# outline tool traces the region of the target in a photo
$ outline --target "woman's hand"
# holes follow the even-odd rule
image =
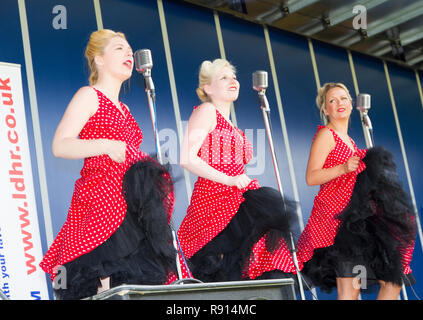
[[[104,139],[103,142],[105,149],[105,154],[109,156],[112,160],[118,163],[122,163],[125,161],[126,149],[126,143],[122,141]]]
[[[356,171],[359,165],[360,158],[357,156],[351,156],[343,166],[345,173],[348,173]]]
[[[250,184],[251,180],[245,173],[244,174],[232,177],[229,177],[228,181],[228,185],[231,186],[235,186],[240,189],[247,187]]]

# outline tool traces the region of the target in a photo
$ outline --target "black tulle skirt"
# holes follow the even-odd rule
[[[329,292],[336,286],[336,277],[357,277],[371,290],[380,280],[400,285],[413,285],[416,281],[411,273],[406,276],[403,272],[405,259],[403,253],[413,248],[416,235],[414,211],[409,196],[403,189],[396,172],[396,166],[393,160],[393,154],[381,147],[375,147],[368,150],[364,159],[367,168],[358,175],[351,199],[345,210],[336,217],[341,221],[333,246],[316,249],[311,260],[305,263],[302,272],[317,286],[324,291]]]
[[[110,286],[114,287],[123,284],[161,285],[167,280],[169,272],[176,272],[176,264],[175,260],[176,252],[172,244],[172,237],[163,200],[173,189],[169,176],[165,177],[169,169],[148,158],[134,164],[126,173],[123,180],[123,193],[128,206],[126,215],[121,225],[108,240],[90,252],[79,257],[64,265],[66,272],[66,285],[60,284],[54,291],[56,299],[79,299],[95,295],[100,285],[100,278],[110,277]]]
[[[271,253],[275,250],[281,239],[285,239],[288,245],[291,230],[296,219],[296,203],[282,198],[280,193],[275,189],[267,187],[262,187],[255,190],[249,190],[243,194],[245,200],[240,206],[237,212],[225,229],[189,259],[190,269],[194,277],[204,282],[241,281],[243,272],[248,265],[252,252],[252,247],[263,235],[267,234],[266,241],[267,248]],[[278,272],[278,278],[291,277],[282,272]],[[262,279],[267,278],[263,274]]]

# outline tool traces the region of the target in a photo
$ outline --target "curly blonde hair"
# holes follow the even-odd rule
[[[236,72],[235,67],[228,61],[224,59],[216,59],[212,61],[207,60],[202,62],[199,73],[199,82],[198,87],[196,90],[197,95],[202,102],[211,102],[210,98],[204,90],[204,85],[210,84],[214,73],[224,67],[230,67],[235,74]]]

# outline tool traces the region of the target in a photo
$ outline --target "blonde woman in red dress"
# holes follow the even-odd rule
[[[378,147],[367,150],[358,148],[348,134],[348,127],[352,110],[352,100],[347,88],[342,83],[326,83],[319,91],[316,101],[322,116],[328,123],[324,126],[319,126],[311,147],[306,175],[307,185],[320,185],[309,220],[298,241],[298,258],[303,267],[303,273],[317,286],[329,292],[336,286],[338,293],[338,299],[357,299],[362,285],[366,286],[376,282],[381,284],[377,299],[396,299],[401,289],[402,279],[409,279],[413,282],[409,265],[414,244],[414,222],[410,200],[395,178],[395,167],[391,155],[385,150]],[[386,178],[385,172],[391,172],[391,178]]]
[[[50,274],[53,281],[59,272],[66,281],[54,289],[57,299],[77,299],[87,297],[119,284],[160,284],[175,280],[175,251],[171,245],[171,236],[168,224],[174,203],[173,188],[169,174],[165,169],[139,149],[143,136],[139,127],[126,105],[118,100],[122,83],[131,76],[134,62],[132,49],[122,33],[106,29],[91,33],[85,54],[91,71],[90,85],[79,89],[70,102],[57,128],[52,145],[53,155],[67,159],[84,159],[81,177],[76,181],[71,203],[66,221],[40,264],[44,271]]]
[[[194,277],[205,282],[226,281],[272,277],[289,277],[296,272],[288,247],[284,239],[288,237],[290,224],[295,217],[295,204],[282,199],[281,194],[275,189],[260,186],[256,179],[252,179],[245,174],[244,166],[252,157],[252,146],[242,131],[234,126],[230,119],[230,106],[238,97],[240,85],[236,78],[235,69],[229,62],[223,59],[217,59],[212,62],[204,60],[200,69],[197,95],[204,102],[194,109],[189,119],[181,150],[181,165],[197,176],[187,213],[179,229],[178,234],[182,249],[189,262]]]

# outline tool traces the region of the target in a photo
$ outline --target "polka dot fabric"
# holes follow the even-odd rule
[[[194,186],[190,204],[187,210],[187,213],[178,231],[178,235],[184,255],[189,259],[199,250],[210,241],[225,228],[237,211],[241,203],[245,200],[242,195],[244,191],[258,189],[260,186],[257,180],[252,180],[250,184],[245,188],[241,190],[236,187],[232,187],[203,178],[199,177]],[[209,133],[198,153],[199,157],[215,169],[230,176],[236,176],[245,173],[244,168],[244,164],[248,163],[252,157],[252,145],[246,138],[244,133],[239,129],[233,127],[216,109],[216,116],[217,124],[213,131]]]
[[[272,253],[267,250],[266,241],[266,234],[254,245],[250,259],[248,266],[248,270],[244,270],[244,277],[249,277],[250,279],[254,279],[262,275],[263,273],[275,270],[275,269],[283,271],[286,273],[290,273],[295,274],[297,273],[291,254],[288,247],[286,243],[283,239],[280,242],[278,247]]]
[[[41,268],[46,272],[51,274],[51,279],[54,279],[57,267],[91,251],[109,238],[121,224],[126,214],[126,203],[122,193],[122,187],[123,175],[132,164],[138,160],[148,156],[139,149],[143,136],[141,130],[125,105],[119,102],[123,113],[101,92],[93,88],[97,93],[99,101],[99,107],[95,114],[89,119],[79,134],[79,138],[83,140],[106,139],[125,141],[127,145],[125,162],[121,163],[114,162],[109,156],[103,155],[86,158],[81,172],[81,177],[76,182],[67,219],[40,264]],[[165,205],[170,219],[174,203],[174,193],[168,195]]]
[[[357,170],[340,176],[320,186],[319,192],[315,198],[311,214],[307,224],[300,237],[297,244],[299,265],[301,269],[303,263],[309,261],[312,257],[315,249],[333,245],[339,224],[339,220],[334,217],[346,207],[350,200],[352,193],[358,174],[364,170],[366,166],[362,160],[366,153],[366,149],[358,149],[353,140],[351,140],[355,150],[353,152],[336,133],[336,132],[329,128],[335,140],[335,147],[328,155],[324,164],[323,168],[330,168],[345,163],[352,155],[360,157],[359,166]],[[319,126],[318,131],[327,127],[323,126]]]

